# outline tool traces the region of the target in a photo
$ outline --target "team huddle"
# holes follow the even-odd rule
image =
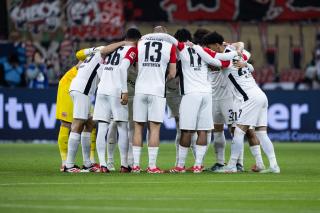
[[[199,174],[205,170],[203,162],[213,134],[213,144],[215,151],[216,163],[208,170],[219,173],[234,173],[243,171],[244,135],[248,138],[250,150],[256,162],[251,171],[263,173],[280,173],[273,145],[267,134],[267,115],[268,101],[265,94],[256,83],[252,75],[254,68],[248,61],[252,55],[244,47],[244,42],[226,43],[222,35],[202,29],[197,30],[193,35],[186,29],[180,29],[172,36],[168,34],[165,27],[157,26],[152,33],[142,36],[138,29],[132,28],[128,29],[125,35],[125,40],[105,46],[85,49],[76,52],[79,63],[66,73],[59,83],[57,102],[57,119],[62,120],[58,140],[62,163],[61,172],[96,172],[107,173],[114,170],[113,152],[117,142],[119,148],[121,165],[120,172],[130,172],[139,173],[144,170],[140,167],[144,128],[147,127],[148,162],[147,173],[162,173],[166,171],[156,166],[160,140],[160,128],[164,118],[166,106],[169,110],[169,115],[175,119],[177,131],[175,142],[176,146],[176,161],[167,172],[174,173],[182,173],[189,171]],[[225,164],[225,154],[226,140],[224,134],[224,125],[227,125],[232,136],[230,160]],[[80,142],[82,148],[83,164],[82,169],[74,164]],[[194,166],[187,169],[185,163],[190,147],[194,156]],[[263,163],[260,145],[268,159],[270,164],[267,169]],[[98,155],[99,163],[94,162],[95,147]],[[106,162],[106,149],[108,145],[108,159]]]

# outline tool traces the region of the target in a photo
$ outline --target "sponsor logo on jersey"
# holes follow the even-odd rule
[[[136,55],[135,52],[131,52],[129,55],[129,56],[131,59],[135,59]]]

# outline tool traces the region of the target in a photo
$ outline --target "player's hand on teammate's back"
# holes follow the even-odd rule
[[[246,62],[238,61],[234,61],[233,64],[234,67],[238,69],[242,68],[247,66]]]
[[[122,93],[121,98],[121,103],[122,105],[126,105],[128,102],[128,93]]]
[[[192,41],[189,41],[185,42],[186,45],[192,47],[193,47],[194,43],[190,42]]]

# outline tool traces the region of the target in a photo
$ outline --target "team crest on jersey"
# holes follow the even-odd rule
[[[62,112],[61,116],[62,114],[62,117],[67,117],[67,112]]]

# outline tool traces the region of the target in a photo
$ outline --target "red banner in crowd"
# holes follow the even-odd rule
[[[155,0],[151,1],[147,0],[128,0],[126,3],[126,14],[128,19],[147,21],[230,21],[294,21],[316,19],[320,19],[320,1],[312,0]]]
[[[70,0],[66,1],[60,0],[8,0],[8,4],[10,20],[14,27],[11,29],[15,29],[19,31],[27,31],[33,34],[38,34],[44,32],[54,33],[61,29],[65,33],[66,28],[73,39],[85,40],[89,40],[93,39],[98,40],[110,40],[122,37],[125,23],[123,12],[123,5],[122,0]]]
[[[15,28],[21,31],[28,31],[33,33],[37,33],[45,31],[56,31],[61,25],[61,8],[60,10],[61,5],[59,0],[49,0],[45,1],[37,0],[25,0],[23,1],[12,1],[10,7],[10,15],[11,21],[15,24]]]
[[[74,38],[85,39],[104,39],[109,40],[118,38],[123,35],[124,18],[123,13],[123,5],[121,0],[86,0],[82,1],[74,0],[69,0],[67,4],[67,19],[69,27],[69,32]]]
[[[204,0],[188,0],[184,1],[180,0],[163,0],[160,4],[163,9],[167,11],[169,20],[180,21],[209,20],[263,20],[268,21],[273,20],[284,21],[320,18],[320,1],[303,0],[305,1],[297,0],[214,0],[210,1]]]

